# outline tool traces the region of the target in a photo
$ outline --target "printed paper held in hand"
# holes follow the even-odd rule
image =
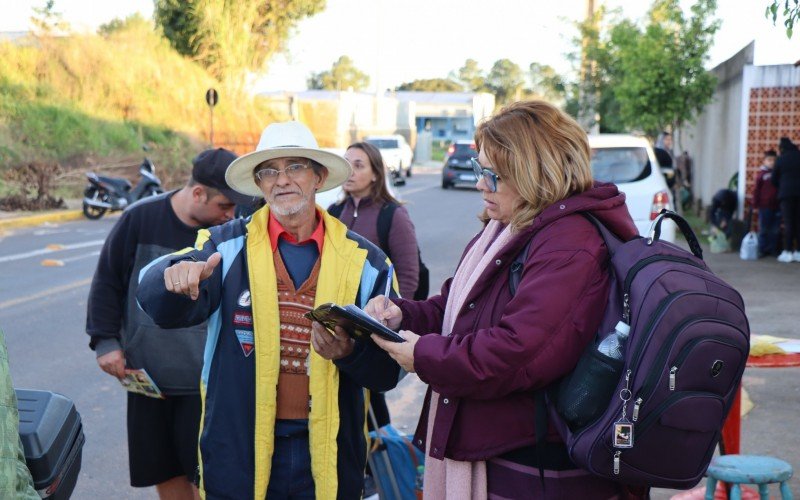
[[[131,392],[159,399],[165,399],[165,397],[145,369],[125,369],[126,376],[119,380],[125,389]]]

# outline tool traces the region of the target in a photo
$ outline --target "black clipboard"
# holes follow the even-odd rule
[[[398,334],[370,316],[356,305],[348,305],[343,307],[333,303],[326,303],[305,314],[306,318],[320,323],[330,331],[334,332],[334,326],[340,326],[354,339],[359,340],[368,339],[370,334],[376,334],[389,341],[397,343],[402,343],[406,341]]]

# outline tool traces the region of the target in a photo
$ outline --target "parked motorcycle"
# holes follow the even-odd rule
[[[100,176],[91,171],[86,173],[88,184],[84,192],[83,207],[83,212],[86,217],[93,220],[101,218],[108,211],[123,210],[130,204],[140,199],[161,194],[163,191],[160,179],[154,174],[155,166],[146,155],[139,168],[140,179],[135,187],[126,179]]]

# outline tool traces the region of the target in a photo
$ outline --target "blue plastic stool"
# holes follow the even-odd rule
[[[793,469],[789,463],[772,457],[748,455],[722,455],[712,460],[707,472],[708,478],[706,490],[706,500],[713,500],[717,481],[722,481],[731,485],[730,500],[741,500],[741,493],[740,484],[757,484],[761,500],[769,500],[769,494],[768,487],[769,483],[780,483],[780,489],[783,500],[792,500],[792,495],[788,483],[793,474]]]

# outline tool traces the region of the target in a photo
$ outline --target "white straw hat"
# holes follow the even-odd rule
[[[315,161],[326,167],[328,171],[328,177],[318,192],[329,190],[341,185],[348,179],[351,173],[351,167],[346,159],[336,154],[320,149],[316,140],[310,130],[300,122],[294,121],[279,123],[274,123],[265,128],[255,151],[240,157],[232,162],[227,169],[225,176],[227,184],[233,189],[245,195],[260,197],[264,195],[255,182],[253,174],[253,169],[262,162],[275,158],[296,157],[307,158]]]

